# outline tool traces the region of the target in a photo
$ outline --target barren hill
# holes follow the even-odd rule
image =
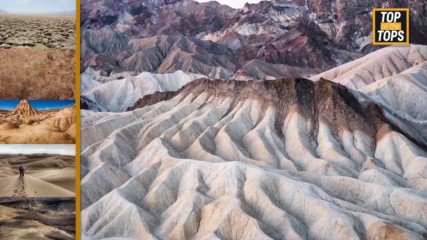
[[[407,47],[388,47],[377,51],[355,61],[342,65],[310,78],[315,81],[324,78],[340,83],[354,90],[360,100],[372,101],[379,105],[387,118],[413,138],[427,145],[427,112],[425,108],[427,96],[427,46],[423,45],[411,45]]]
[[[186,72],[196,73],[215,78],[229,78],[248,62],[257,59],[261,66],[267,63],[326,70],[358,58],[379,48],[371,47],[371,8],[376,7],[407,7],[407,1],[357,1],[353,0],[337,1],[314,0],[304,1],[262,1],[256,4],[247,4],[243,9],[235,9],[213,2],[200,3],[190,0],[162,1],[125,1],[107,0],[103,1],[83,0],[81,13],[82,45],[82,71],[89,67],[101,70],[105,74],[127,71],[169,73],[179,70]],[[411,40],[415,43],[424,44],[427,37],[423,29],[427,27],[426,2],[421,0],[410,1],[411,21]]]
[[[39,111],[36,110],[31,107],[27,100],[22,100],[12,112],[6,112],[0,113],[0,143],[25,144],[49,144],[66,144],[75,142],[76,129],[75,120],[75,106],[59,109]]]
[[[12,111],[11,115],[18,115],[24,117],[30,117],[38,114],[38,112],[33,108],[31,106],[28,101],[24,99],[20,101],[16,108]]]
[[[240,82],[200,80],[193,81],[177,92],[158,93],[144,97],[133,111],[124,113],[94,113],[83,111],[82,136],[82,229],[85,234],[97,238],[113,237],[195,239],[208,238],[233,239],[291,239],[328,238],[332,236],[336,239],[369,238],[392,235],[402,239],[424,239],[427,235],[427,219],[424,214],[427,205],[426,190],[427,156],[426,147],[415,143],[384,117],[380,108],[372,103],[360,104],[354,95],[343,86],[326,80],[315,82],[303,79],[284,79],[273,81],[257,81]],[[133,226],[123,227],[131,221]]]
[[[409,7],[411,14],[411,39],[413,43],[426,44],[427,2],[420,0],[409,1],[303,0],[278,0],[247,4],[241,9],[233,9],[214,1],[202,3],[190,0],[153,1],[149,0],[83,0],[81,24],[82,104],[87,110],[81,110],[81,183],[82,233],[85,240],[110,238],[143,239],[427,239],[427,231],[427,46],[413,44],[403,47],[375,47],[371,45],[371,8],[376,7]]]

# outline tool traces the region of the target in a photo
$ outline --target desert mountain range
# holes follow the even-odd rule
[[[425,98],[427,46],[415,45],[406,48],[387,48],[314,77],[312,81],[305,79],[287,79],[267,81],[228,81],[201,79],[191,81],[177,91],[159,92],[145,96],[126,112],[117,113],[82,111],[82,202],[83,230],[86,235],[98,238],[112,237],[198,239],[209,237],[223,239],[292,239],[327,238],[333,235],[333,239],[370,238],[377,236],[396,236],[400,239],[424,239],[427,235],[427,219],[423,218],[426,204],[427,143],[424,131],[427,121],[423,102]],[[135,226],[124,230],[115,225],[129,223],[129,215]],[[379,68],[375,63],[394,62],[390,68]],[[118,212],[127,212],[126,217],[117,216]],[[107,224],[112,217],[116,224]]]
[[[427,96],[427,49],[424,29],[427,25],[426,2],[410,1],[413,44],[403,47],[372,47],[371,42],[371,7],[403,7],[407,1],[326,1],[322,0],[294,1],[263,1],[237,10],[214,2],[200,3],[191,0],[159,1],[140,1],[84,0],[82,4],[82,111],[81,182],[83,239],[123,238],[129,239],[427,239],[427,112],[425,107]]]
[[[107,74],[126,71],[165,73],[170,73],[180,70],[204,75],[208,77],[227,79],[232,78],[237,71],[256,58],[262,64],[276,64],[325,70],[358,58],[376,49],[371,46],[371,7],[403,7],[407,1],[356,1],[352,0],[338,1],[313,0],[309,1],[262,1],[257,4],[248,4],[242,9],[234,9],[214,2],[200,3],[191,0],[163,1],[141,1],[85,0],[82,5],[81,20],[82,71],[89,67],[93,67]],[[412,33],[411,37],[412,43],[425,43],[426,36],[423,30],[427,27],[426,3],[422,0],[410,1]],[[286,71],[286,66],[281,66],[282,71]]]

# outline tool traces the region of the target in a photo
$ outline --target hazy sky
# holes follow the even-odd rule
[[[75,155],[75,145],[73,144],[0,144],[0,154],[30,154],[45,153],[52,154],[71,155]]]
[[[73,100],[30,100],[28,101],[33,108],[37,110],[58,109],[66,107],[71,107],[76,102]],[[18,104],[19,104],[20,100],[0,100],[0,110],[10,110],[8,111],[15,109]]]
[[[1,9],[10,13],[45,13],[75,11],[76,5],[76,0],[0,0],[0,9]]]
[[[222,4],[228,5],[234,8],[241,8],[243,7],[245,3],[257,3],[261,1],[262,0],[215,0],[218,2]],[[203,2],[208,2],[212,0],[198,0],[196,1]]]

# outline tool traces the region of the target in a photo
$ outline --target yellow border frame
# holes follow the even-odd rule
[[[410,43],[409,36],[410,38],[410,26],[409,28],[410,22],[410,13],[409,8],[373,8],[372,15],[372,44],[375,45],[383,45],[381,46],[388,45],[409,45]],[[375,36],[376,30],[376,23],[375,25],[376,20],[375,13],[378,11],[405,11],[407,12],[406,21],[407,19],[406,34],[406,42],[389,42],[385,43],[381,42],[376,42]]]
[[[75,227],[76,225],[75,232],[76,240],[81,240],[81,230],[80,226],[81,222],[80,215],[80,139],[81,141],[80,134],[80,74],[80,0],[76,0],[76,36],[75,59],[75,92],[76,116],[76,144],[75,142],[76,150],[76,154],[75,158],[76,164],[76,179],[75,181],[76,185],[75,204],[76,210],[75,219]]]

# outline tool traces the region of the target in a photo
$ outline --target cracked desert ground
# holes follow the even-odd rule
[[[0,48],[32,47],[41,48],[62,48],[75,49],[75,16],[60,16],[38,15],[19,15],[5,14],[0,16]]]
[[[0,58],[6,61],[0,61],[0,99],[74,99],[75,77],[75,16],[24,15],[0,14]]]

